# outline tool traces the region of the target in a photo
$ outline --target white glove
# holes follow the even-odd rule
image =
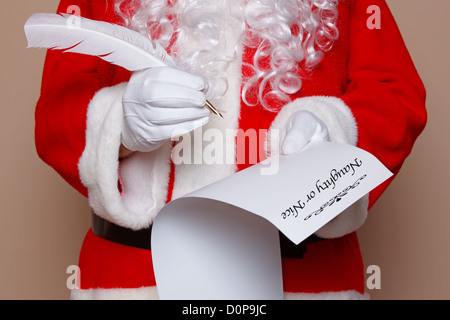
[[[200,77],[169,67],[158,67],[136,72],[132,76],[127,86],[123,99],[123,107],[124,113],[122,139],[122,144],[128,149],[132,151],[148,152],[157,149],[166,141],[171,138],[174,131],[180,129],[178,132],[189,132],[206,124],[209,120],[210,111],[205,106],[206,98],[204,93],[205,83]]]
[[[280,135],[280,149],[282,154],[286,155],[295,153],[301,150],[311,141],[329,141],[328,130],[324,122],[309,111],[302,110],[296,112],[290,116]]]

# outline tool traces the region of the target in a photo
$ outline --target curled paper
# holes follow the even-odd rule
[[[305,150],[296,154],[277,158],[279,165],[277,172],[271,175],[260,174],[268,162],[260,163],[173,201],[166,205],[159,213],[153,225],[152,246],[155,275],[161,299],[282,299],[283,295],[278,230],[294,243],[299,244],[343,211],[390,177],[392,173],[371,154],[354,146],[328,142],[314,142]]]

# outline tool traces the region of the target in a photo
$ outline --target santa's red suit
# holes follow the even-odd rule
[[[122,227],[137,230],[148,228],[161,207],[170,200],[245,168],[251,164],[186,164],[174,165],[171,161],[172,142],[168,142],[155,151],[146,153],[137,152],[119,162],[123,111],[122,97],[131,73],[94,57],[49,50],[44,69],[41,94],[36,111],[36,144],[39,155],[78,191],[89,198],[89,203],[96,216]],[[259,105],[250,107],[243,103],[241,96],[243,62],[251,63],[254,51],[243,46],[241,55],[228,67],[229,88],[222,100],[213,102],[226,119],[212,116],[206,128],[229,129],[259,129],[282,128],[291,114],[300,110],[309,110],[326,124],[331,141],[353,144],[373,154],[396,175],[426,123],[425,90],[413,64],[394,20],[384,0],[340,1],[338,23],[339,37],[313,72],[303,77],[302,89],[291,97],[292,102],[287,104],[277,112],[270,112]],[[309,244],[303,258],[282,257],[284,289],[288,298],[365,298],[363,264],[355,231],[362,225],[370,208],[390,183],[390,179],[322,229],[319,235],[327,239]],[[99,237],[90,229],[87,234],[80,254],[81,288],[72,292],[72,298],[157,298],[150,250],[116,243]],[[62,0],[58,12],[66,13],[69,6],[78,5],[83,17],[115,23],[121,22],[114,9],[114,1]],[[381,10],[381,29],[372,29],[367,26],[369,5],[377,5]],[[226,147],[236,149],[236,144]],[[233,150],[238,154],[245,151]]]

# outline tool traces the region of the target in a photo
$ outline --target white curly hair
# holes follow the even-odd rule
[[[244,80],[243,93],[243,101],[250,106],[260,103],[268,110],[275,111],[282,105],[290,101],[290,95],[299,92],[302,87],[302,80],[299,73],[301,69],[310,70],[319,64],[325,52],[329,51],[339,36],[337,25],[339,0],[155,0],[116,0],[116,12],[124,21],[124,25],[156,40],[174,56],[183,68],[204,78],[208,84],[207,97],[212,100],[219,99],[226,93],[228,84],[226,71],[230,63],[235,60],[242,41],[256,52],[252,62],[244,64],[247,76]],[[226,43],[230,33],[234,34],[235,43]],[[181,41],[187,37],[189,41]]]

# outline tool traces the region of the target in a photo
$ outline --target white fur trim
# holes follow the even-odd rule
[[[237,128],[240,110],[240,64],[235,64],[230,67],[229,74],[233,74],[230,78],[230,86],[228,92],[220,102],[215,105],[223,115],[225,119],[212,115],[209,123],[202,127],[197,129],[183,138],[189,138],[191,142],[189,147],[191,151],[191,156],[183,163],[177,165],[175,171],[175,179],[173,193],[173,200],[177,198],[228,176],[236,172],[235,154],[236,150],[235,136],[230,137],[230,133],[235,133]],[[208,153],[204,150],[212,145],[216,148],[221,148],[224,154],[216,159],[208,158]],[[211,143],[204,140],[208,132],[213,133],[217,133],[222,142],[216,141],[214,137]],[[178,150],[175,145],[174,150]]]
[[[185,136],[190,140],[191,157],[185,159],[184,163],[177,164],[175,171],[175,179],[172,200],[177,198],[235,173],[237,167],[235,161],[236,145],[235,134],[238,127],[241,103],[240,94],[242,74],[241,69],[242,67],[241,50],[237,50],[237,57],[230,65],[227,71],[229,82],[227,93],[219,101],[211,101],[224,117],[223,119],[215,115],[211,115],[210,121],[204,126]],[[208,158],[208,153],[204,150],[211,145],[209,141],[203,141],[207,136],[208,131],[213,134],[217,133],[219,138],[223,138],[223,157],[213,158]],[[233,38],[240,35],[233,34],[230,30],[225,30],[225,36],[229,43],[236,43],[237,39]],[[220,141],[215,141],[215,137],[211,137],[215,147],[220,146]],[[240,5],[232,6],[234,10],[240,10]],[[185,38],[184,43],[190,43]],[[174,150],[178,150],[175,145]]]
[[[285,125],[291,115],[298,111],[303,110],[309,111],[323,121],[327,127],[329,134],[330,141],[349,144],[352,145],[356,145],[357,141],[357,124],[349,107],[340,99],[336,97],[318,96],[310,96],[297,99],[283,107],[273,122],[271,128],[281,130]]]
[[[165,203],[170,165],[170,141],[161,147],[158,152],[146,153],[136,153],[124,160],[121,169],[121,175],[125,190],[122,197],[117,186],[119,179],[119,164],[118,155],[121,139],[123,113],[122,106],[122,97],[126,87],[126,83],[102,89],[95,95],[88,107],[86,137],[86,146],[79,163],[79,171],[82,182],[88,188],[89,198],[89,204],[96,214],[107,220],[122,226],[136,230],[149,226],[160,209]]]
[[[314,294],[310,293],[292,293],[284,292],[284,300],[370,300],[370,295],[366,293],[362,294],[358,292],[353,290],[348,291],[334,292],[323,292]]]
[[[356,145],[357,141],[357,124],[349,107],[340,99],[336,97],[315,96],[297,99],[283,107],[272,124],[271,129],[276,129],[281,130],[285,125],[291,115],[298,111],[303,110],[311,112],[323,121],[327,127],[330,141],[335,142]],[[357,230],[362,226],[366,219],[368,214],[368,195],[366,195],[351,206],[316,232],[317,235],[324,238],[337,238]],[[268,146],[273,144],[266,143]],[[276,150],[271,150],[276,153]]]
[[[129,289],[75,289],[71,290],[71,294],[70,299],[73,300],[159,300],[158,293],[156,287],[141,287],[143,288]]]
[[[71,290],[70,300],[159,300],[159,296],[156,287],[141,287],[143,288],[129,289],[81,289],[75,289]],[[366,293],[362,294],[356,291],[350,290],[349,291],[333,292],[326,292],[311,294],[313,293],[296,293],[284,292],[284,300],[370,300],[370,295]]]

